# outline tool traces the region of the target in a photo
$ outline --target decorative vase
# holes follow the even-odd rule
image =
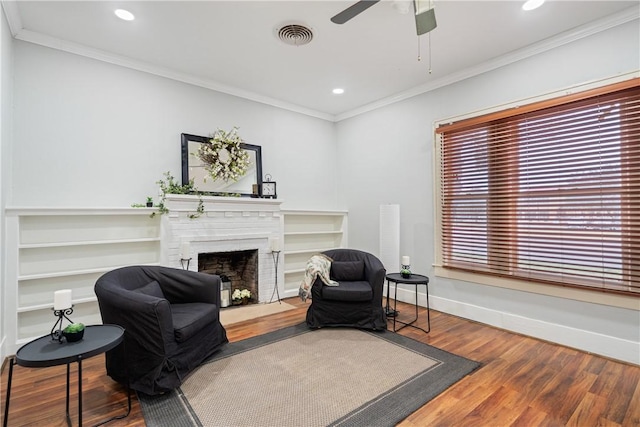
[[[411,273],[401,273],[402,277],[405,278],[409,278],[411,277]]]

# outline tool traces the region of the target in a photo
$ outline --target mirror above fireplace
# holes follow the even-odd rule
[[[257,145],[242,143],[240,147],[248,152],[249,156],[250,164],[246,174],[236,181],[231,180],[227,182],[220,180],[214,180],[207,172],[202,161],[196,155],[200,144],[209,144],[209,138],[204,136],[200,136],[182,133],[181,138],[182,182],[185,186],[189,181],[193,179],[195,187],[202,193],[212,195],[238,195],[244,197],[254,197],[253,190],[255,184],[259,189],[262,182],[262,167],[261,146]]]

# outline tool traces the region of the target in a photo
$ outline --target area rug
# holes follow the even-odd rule
[[[354,329],[330,328],[310,330],[305,323],[249,339],[229,344],[187,378],[179,389],[161,396],[148,396],[138,393],[147,427],[218,426],[254,427],[287,426],[393,426],[478,367],[478,363],[452,354],[392,332],[368,332]]]
[[[296,308],[296,307],[290,304],[274,302],[272,303],[254,304],[243,306],[225,308],[220,311],[220,321],[223,326],[225,326],[260,317],[290,310]]]

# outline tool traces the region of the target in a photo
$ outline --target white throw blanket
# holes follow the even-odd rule
[[[319,277],[326,286],[338,286],[339,283],[330,279],[331,260],[332,259],[322,254],[318,254],[312,256],[307,263],[305,274],[300,286],[299,293],[300,298],[304,301],[311,295],[311,288],[316,279]]]

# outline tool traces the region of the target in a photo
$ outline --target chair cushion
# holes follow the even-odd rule
[[[361,260],[357,261],[333,261],[331,265],[331,278],[337,281],[360,281],[364,280],[364,261]]]
[[[158,282],[155,280],[140,288],[135,289],[134,291],[139,293],[164,299],[165,298],[161,288]]]
[[[370,301],[373,297],[373,292],[370,284],[366,281],[340,281],[339,286],[322,286],[322,298],[327,300],[344,301]]]
[[[187,341],[199,331],[217,322],[218,318],[218,309],[216,305],[204,303],[187,303],[183,304],[171,304],[171,308],[175,339],[179,343]]]

